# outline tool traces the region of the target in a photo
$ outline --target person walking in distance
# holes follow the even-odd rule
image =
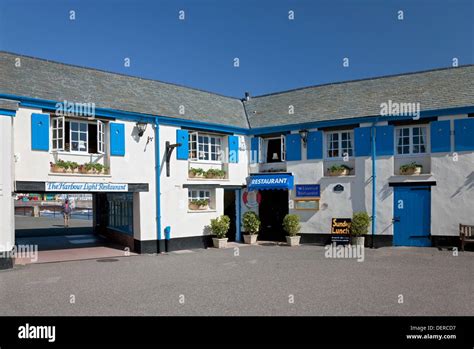
[[[69,199],[66,199],[62,207],[64,220],[64,226],[67,227],[69,226],[69,222],[71,214],[72,208],[70,204]]]

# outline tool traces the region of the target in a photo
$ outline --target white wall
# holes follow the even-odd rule
[[[154,129],[150,124],[141,138],[136,137],[135,123],[121,120],[114,121],[125,125],[125,156],[110,156],[110,175],[66,174],[50,173],[50,163],[55,161],[53,151],[31,151],[31,113],[43,113],[40,109],[20,108],[13,122],[14,133],[15,181],[95,182],[126,183],[148,183],[149,192],[139,192],[138,197],[140,205],[140,210],[134,210],[134,238],[141,240],[152,240],[157,238],[156,227],[155,172],[155,160]],[[80,164],[90,162],[90,155],[71,155],[59,153],[59,159],[76,161]],[[146,145],[148,136],[153,137],[153,141]],[[106,147],[110,144],[107,140]]]
[[[398,176],[398,169],[401,162],[414,161],[420,162],[420,158],[409,157],[402,159],[391,156],[377,156],[376,211],[377,219],[376,234],[393,235],[393,188],[389,186],[389,182],[424,181],[436,181],[436,186],[431,187],[431,236],[459,236],[459,223],[474,225],[473,207],[474,203],[474,152],[461,152],[457,154],[457,162],[452,153],[432,153],[422,160],[426,163],[427,173],[420,176]],[[329,233],[331,217],[351,217],[354,211],[367,211],[371,216],[372,206],[372,162],[369,156],[355,158],[355,175],[344,177],[323,177],[323,160],[293,161],[287,163],[287,170],[295,175],[295,184],[321,184],[320,211],[289,210],[301,216],[302,224],[302,233]],[[335,184],[343,184],[344,192],[335,194],[332,190]],[[451,120],[468,117],[466,115],[439,118],[446,120]],[[451,140],[454,151],[454,135]],[[293,191],[289,198],[295,199]],[[451,129],[454,129],[453,120]],[[360,126],[372,126],[367,124]]]
[[[176,155],[176,148],[173,152],[170,164],[171,176],[166,178],[165,147],[165,142],[168,141],[172,144],[176,143],[176,133],[177,127],[160,125],[161,191],[161,206],[162,230],[167,226],[171,226],[171,238],[176,238],[205,235],[209,233],[206,228],[209,224],[211,219],[223,214],[224,189],[220,186],[241,186],[245,184],[248,173],[248,156],[247,152],[248,144],[246,144],[243,136],[239,136],[241,146],[239,150],[239,163],[227,163],[228,173],[228,179],[222,180],[188,179],[188,167],[189,165],[187,160],[177,160]],[[201,212],[188,210],[188,189],[183,187],[184,184],[193,184],[203,188],[212,186],[216,187],[215,194],[215,199],[216,205],[214,210]],[[193,161],[193,167],[198,167],[205,168],[205,165],[198,165]]]
[[[6,251],[11,251],[14,243],[14,210],[12,193],[13,191],[13,179],[12,138],[12,117],[0,115],[0,140],[1,144],[0,149],[0,253]]]

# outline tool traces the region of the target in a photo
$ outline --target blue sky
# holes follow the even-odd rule
[[[231,96],[242,97],[245,91],[258,95],[311,85],[451,66],[453,57],[458,58],[460,64],[474,64],[474,0],[468,0],[343,0],[322,1],[312,0],[189,0],[137,0],[0,0],[0,49],[77,65],[180,84]],[[69,20],[69,10],[74,10],[77,18],[73,21]],[[289,10],[295,11],[294,21],[287,20]],[[184,9],[186,20],[180,21],[177,14]],[[236,56],[240,61],[240,68],[233,67],[233,60]],[[403,21],[397,19],[399,9],[405,12]],[[124,58],[130,58],[131,67],[124,67]],[[344,57],[349,58],[349,67],[343,67]]]

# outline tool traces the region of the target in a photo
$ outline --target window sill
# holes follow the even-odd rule
[[[50,172],[49,171],[48,176],[56,176],[75,177],[93,177],[97,178],[98,177],[106,177],[104,178],[112,177],[111,174],[92,174],[74,173],[66,173],[54,172]]]
[[[189,160],[187,161],[191,164],[205,164],[218,165],[222,165],[223,163],[222,161],[218,161],[204,160]]]
[[[339,179],[344,178],[355,178],[356,176],[356,174],[352,174],[350,175],[343,175],[335,176],[325,175],[321,178],[335,178]]]
[[[53,155],[67,155],[86,156],[104,156],[107,154],[101,153],[90,153],[86,152],[62,151],[51,151],[50,154]]]
[[[229,181],[229,179],[227,178],[201,178],[197,177],[189,178],[188,176],[187,180],[190,181],[200,181],[204,182],[211,181]]]
[[[425,157],[430,157],[431,154],[429,153],[420,153],[418,154],[395,154],[394,157],[397,158],[408,158]]]
[[[216,212],[218,211],[214,209],[202,210],[189,210],[188,208],[187,212],[190,213],[211,213]]]

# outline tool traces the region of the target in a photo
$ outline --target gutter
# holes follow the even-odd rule
[[[374,248],[374,239],[376,231],[376,177],[377,179],[376,170],[376,124],[377,120],[375,120],[371,127],[371,150],[372,150],[371,154],[372,164],[372,212],[371,237],[372,235],[371,244],[371,248]]]

